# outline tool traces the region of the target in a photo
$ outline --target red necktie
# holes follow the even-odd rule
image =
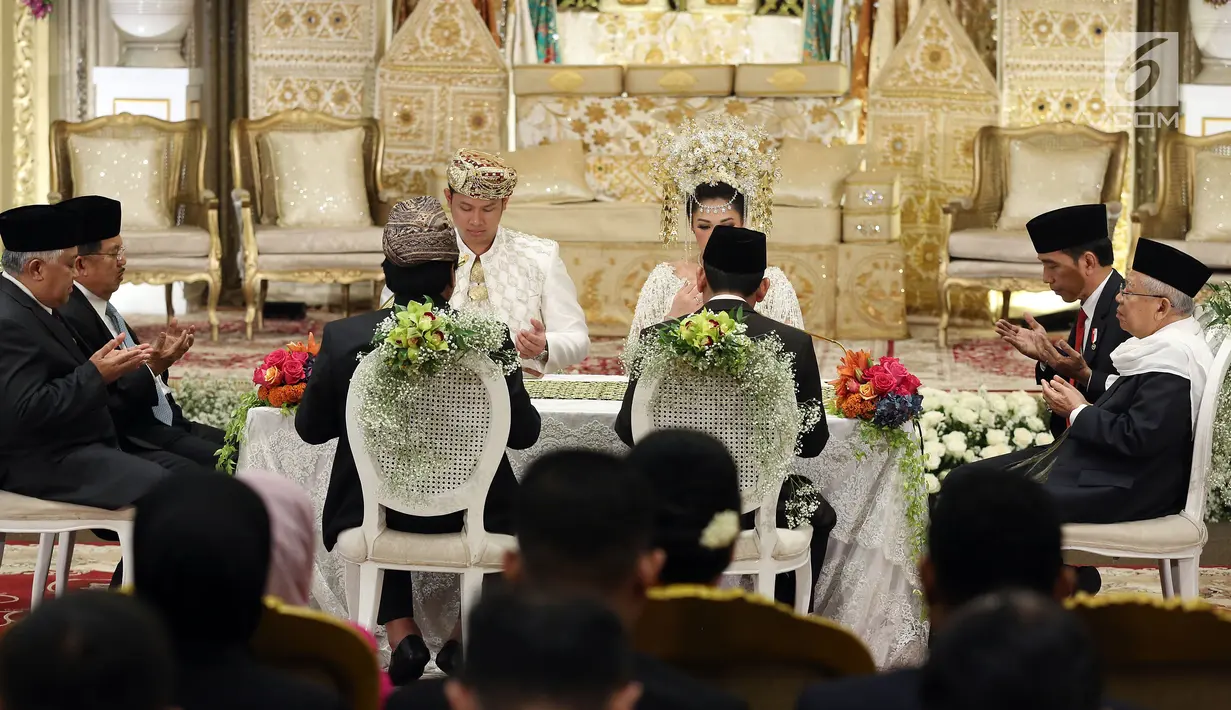
[[[1084,354],[1085,328],[1087,317],[1084,309],[1079,309],[1079,313],[1077,321],[1076,329],[1075,350],[1080,354]],[[1076,379],[1070,379],[1070,383],[1076,386]]]

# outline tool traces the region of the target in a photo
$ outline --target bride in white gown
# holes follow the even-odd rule
[[[761,149],[770,141],[762,129],[748,126],[734,117],[719,114],[700,123],[686,121],[677,133],[665,135],[661,140],[652,174],[664,193],[662,238],[668,243],[676,242],[681,203],[696,247],[688,246],[684,259],[658,264],[648,277],[639,294],[626,347],[647,327],[694,312],[704,305],[697,284],[701,256],[714,226],[727,225],[769,231],[773,184],[778,177],[776,149]],[[765,299],[755,307],[762,315],[801,329],[805,327],[797,294],[782,270],[771,265],[764,274],[771,284]]]

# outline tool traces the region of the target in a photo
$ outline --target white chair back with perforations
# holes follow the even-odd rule
[[[368,449],[362,424],[358,416],[362,395],[353,384],[365,369],[380,365],[379,354],[372,353],[364,357],[357,369],[347,398],[346,423],[349,440],[363,490],[364,512],[363,531],[369,547],[385,527],[383,507],[414,516],[439,516],[461,511],[466,513],[465,531],[470,551],[482,549],[479,542],[484,534],[483,511],[488,490],[506,449],[510,425],[510,404],[506,383],[495,368],[482,366],[479,355],[467,355],[458,365],[432,378],[425,389],[429,394],[413,402],[405,413],[407,429],[422,432],[430,443],[426,454],[441,462],[442,466],[411,492],[413,503],[386,488],[386,469],[395,462],[377,459]]]
[[[1191,472],[1187,500],[1183,514],[1193,520],[1199,527],[1204,528],[1208,475],[1212,457],[1214,426],[1221,389],[1231,361],[1231,338],[1223,338],[1210,369],[1202,397],[1195,428]]]

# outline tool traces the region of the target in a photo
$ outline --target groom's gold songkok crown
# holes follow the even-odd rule
[[[448,186],[454,192],[476,199],[494,200],[507,198],[512,194],[517,182],[517,172],[496,155],[468,149],[461,149],[454,155],[447,170]]]

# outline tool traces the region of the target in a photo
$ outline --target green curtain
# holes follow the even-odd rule
[[[826,61],[829,57],[833,0],[804,0],[804,61]]]

